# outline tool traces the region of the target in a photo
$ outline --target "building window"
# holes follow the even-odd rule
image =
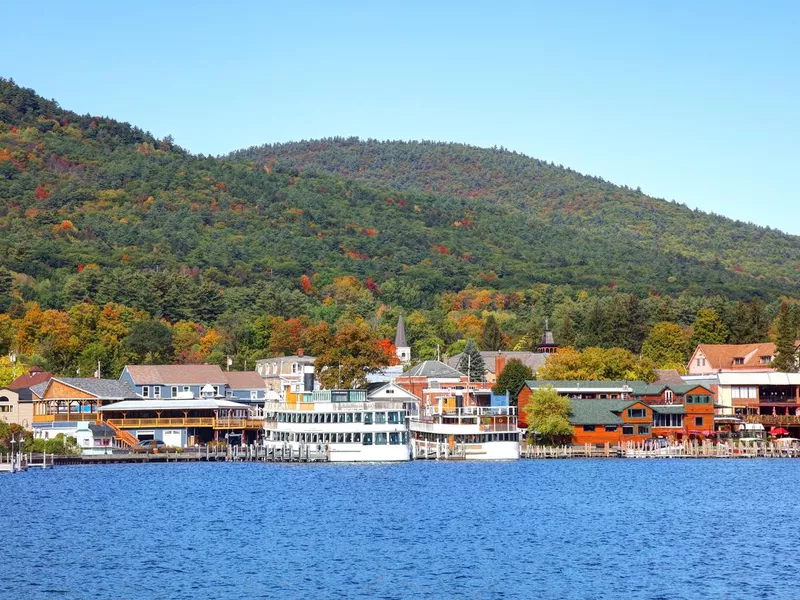
[[[583,425],[583,431],[586,432],[594,432],[596,428],[596,426],[594,425]]]
[[[704,421],[703,417],[695,417],[695,426],[700,427],[702,427],[704,423]]]
[[[646,418],[647,414],[646,413],[646,409],[642,408],[629,408],[628,411],[628,418]]]
[[[623,425],[622,431],[624,436],[625,435],[634,435],[634,426],[632,425]]]
[[[149,398],[150,396],[150,390],[149,386],[142,386],[142,397],[145,398]]]
[[[743,365],[744,363],[744,358],[742,357],[735,357],[733,360],[733,364],[736,365]]]
[[[156,398],[161,398],[161,386],[153,386],[153,397]]]
[[[760,363],[763,364],[770,364],[772,361],[773,357],[771,356],[761,356],[760,359]]]
[[[606,425],[605,427],[604,425],[605,432],[617,432],[618,428],[618,426],[614,425]]]
[[[667,389],[665,392],[665,401],[670,404],[673,402],[674,396],[673,392],[671,390]]]
[[[177,398],[178,394],[178,387],[176,386],[171,386],[170,391],[171,389],[171,398]]]
[[[257,400],[258,398],[258,392],[256,391],[251,390],[250,393],[250,399],[253,400]]]
[[[638,425],[638,434],[641,435],[649,435],[650,433],[650,426],[648,425]]]

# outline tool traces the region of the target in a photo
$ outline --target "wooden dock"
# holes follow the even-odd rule
[[[522,444],[520,450],[520,458],[539,459],[584,458],[726,458],[800,458],[800,445],[786,445],[770,442],[739,444],[720,443],[720,444],[687,442],[659,447],[647,442],[627,443],[620,446],[586,444],[578,445],[545,446]]]

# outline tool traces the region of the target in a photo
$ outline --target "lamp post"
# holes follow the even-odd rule
[[[12,473],[16,472],[16,459],[15,446],[17,442],[16,438],[16,434],[12,434],[10,439],[11,451],[11,459],[10,457],[11,471]]]

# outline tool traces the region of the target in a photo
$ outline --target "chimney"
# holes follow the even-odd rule
[[[502,351],[498,351],[495,358],[495,375],[497,378],[504,368],[506,364],[506,357],[502,353]]]
[[[304,348],[298,348],[297,351],[297,356],[299,357],[303,357],[304,355]]]

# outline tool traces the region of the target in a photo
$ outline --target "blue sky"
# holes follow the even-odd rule
[[[708,211],[800,234],[797,174],[800,163],[800,2],[760,2],[434,2],[141,2],[9,2],[3,9],[3,33],[0,37],[0,74],[82,113],[105,115],[136,124],[160,137],[172,133],[177,143],[196,153],[219,154],[251,145],[338,135],[393,139],[426,139],[502,146]]]

